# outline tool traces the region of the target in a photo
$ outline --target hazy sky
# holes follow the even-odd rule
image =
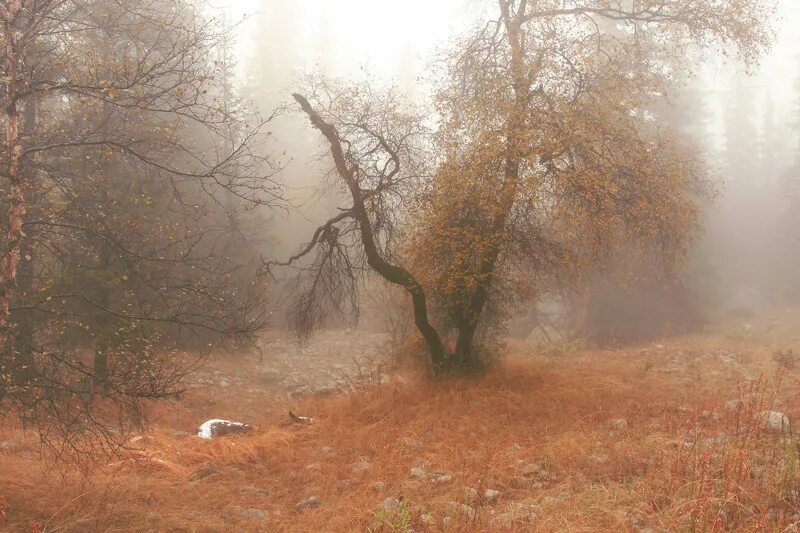
[[[469,18],[482,4],[477,0],[300,0],[292,2],[303,33],[298,40],[309,43],[308,48],[313,50],[314,42],[324,27],[329,34],[336,68],[341,75],[364,67],[373,75],[392,77],[400,61],[411,52],[422,69],[437,47],[445,43],[449,35],[463,30]],[[797,97],[795,83],[800,62],[800,0],[779,0],[779,18],[774,22],[778,37],[772,50],[753,74],[751,81],[762,88],[758,98],[763,102],[769,92],[779,116],[785,116]],[[270,39],[263,31],[263,10],[270,2],[259,0],[213,0],[215,7],[226,10],[234,21],[245,19],[237,28],[236,52],[239,74],[244,76],[249,69],[259,68],[253,50],[258,39]],[[722,98],[729,88],[733,76],[740,75],[738,66],[716,58],[706,68],[702,78],[707,87],[718,95],[718,102],[711,102],[711,108],[720,108]]]
[[[358,68],[365,65],[377,71],[394,64],[409,44],[421,57],[428,55],[452,33],[463,28],[467,9],[481,4],[473,0],[384,0],[305,0],[295,2],[298,17],[310,38],[321,28],[323,21],[332,32],[337,55]],[[794,72],[800,45],[800,0],[780,0],[780,18],[776,23],[778,39],[772,52],[764,61],[757,74],[761,79],[774,81],[778,97],[783,97],[792,87],[780,82]],[[253,42],[257,39],[269,39],[268,35],[259,32],[259,10],[270,3],[256,0],[215,0],[213,4],[228,11],[235,21],[247,16],[247,20],[239,27],[237,45],[240,68],[247,68],[247,59],[252,59]]]

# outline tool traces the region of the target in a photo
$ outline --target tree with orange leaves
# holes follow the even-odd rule
[[[404,287],[412,297],[417,325],[427,344],[436,373],[482,366],[480,335],[510,302],[522,287],[541,292],[553,284],[579,279],[588,268],[605,264],[622,250],[644,254],[656,253],[667,267],[679,262],[698,223],[698,197],[703,191],[702,169],[690,148],[655,122],[647,109],[664,96],[690,66],[687,52],[695,47],[733,46],[745,60],[754,61],[769,44],[768,20],[772,10],[767,0],[724,1],[720,0],[496,0],[497,17],[456,42],[444,59],[445,66],[434,99],[440,122],[430,147],[435,147],[431,175],[413,197],[395,194],[403,177],[414,175],[419,154],[397,156],[414,148],[406,135],[386,136],[386,132],[400,133],[380,101],[348,100],[346,91],[316,100],[316,107],[301,97],[297,100],[328,142],[336,170],[353,204],[320,228],[308,246],[293,261],[317,248],[336,258],[344,227],[361,238],[352,243],[371,269],[390,282]],[[403,257],[388,236],[406,236]],[[346,253],[337,262],[343,268],[356,263]],[[379,259],[394,258],[395,270],[387,271]],[[404,209],[413,209],[415,216],[396,217]],[[404,223],[387,231],[388,221]],[[308,293],[306,303],[315,302],[314,293]],[[429,320],[432,308],[439,320]]]

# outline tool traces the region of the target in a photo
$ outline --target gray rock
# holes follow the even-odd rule
[[[334,449],[329,446],[322,446],[318,451],[319,455],[323,457],[332,457],[336,455]]]
[[[216,475],[219,471],[215,464],[208,461],[206,461],[198,468],[188,477],[188,481],[196,481],[207,478],[211,476]]]
[[[446,510],[448,515],[453,516],[458,515],[462,515],[466,516],[470,520],[474,520],[476,513],[475,508],[460,502],[452,501],[447,504]]]
[[[400,508],[401,504],[400,500],[396,498],[392,497],[387,497],[378,507],[378,509],[387,512],[394,512]]]
[[[492,529],[503,530],[520,530],[525,525],[533,522],[541,511],[541,507],[533,502],[515,502],[508,506],[506,511],[495,516],[491,521]],[[525,527],[524,530],[530,529],[530,527]]]
[[[528,477],[535,477],[546,476],[547,470],[545,466],[541,463],[527,463],[522,466],[521,471],[521,475]]]
[[[360,480],[357,478],[351,478],[347,479],[344,479],[336,481],[335,485],[338,490],[343,490],[354,486],[359,484]]]
[[[410,473],[411,477],[418,478],[423,478],[427,476],[425,469],[422,467],[416,466],[418,467],[412,467],[410,471]]]
[[[439,484],[444,484],[448,483],[452,481],[453,477],[450,473],[444,472],[434,472],[430,474],[429,478],[432,483]]]
[[[351,467],[352,472],[359,472],[367,470],[372,468],[372,464],[367,457],[360,457]]]
[[[427,526],[432,527],[436,526],[436,520],[433,514],[429,512],[425,512],[427,513],[423,513],[420,517],[420,521]]]
[[[478,499],[478,492],[475,488],[468,487],[464,489],[464,498],[463,498],[466,503],[475,503]]]
[[[421,481],[417,479],[409,479],[402,482],[401,486],[403,490],[408,491],[416,491],[420,489],[423,485]]]
[[[320,506],[320,499],[316,496],[311,496],[299,501],[295,506],[296,511],[302,511],[316,508]]]
[[[769,432],[773,432],[777,433],[790,431],[790,421],[786,415],[777,411],[762,411],[759,415],[764,421],[764,429]]]
[[[242,520],[251,521],[264,521],[269,518],[269,514],[266,510],[255,508],[235,508],[235,515]]]
[[[398,442],[402,447],[407,448],[414,450],[420,450],[423,446],[422,442],[413,438],[401,437]]]
[[[484,492],[483,497],[486,502],[492,503],[498,500],[501,496],[501,492],[495,489],[488,488]]]
[[[725,402],[725,409],[733,411],[736,410],[743,404],[742,400],[738,399],[734,399]]]
[[[384,492],[386,489],[386,485],[387,484],[382,481],[374,481],[370,486],[371,490],[375,492]]]
[[[221,419],[210,419],[199,426],[197,436],[204,439],[210,439],[237,434],[248,434],[253,432],[253,426],[247,423],[237,422]]]
[[[611,430],[616,431],[624,431],[628,429],[628,422],[624,419],[620,418],[618,419],[614,419],[609,422],[609,426]]]
[[[269,489],[263,487],[259,487],[253,484],[242,487],[239,491],[240,493],[248,495],[255,497],[264,497],[269,495],[270,493]]]

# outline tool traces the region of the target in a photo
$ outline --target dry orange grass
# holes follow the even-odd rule
[[[215,398],[189,397],[177,409],[159,409],[151,436],[137,442],[138,448],[84,481],[75,473],[55,474],[24,450],[0,454],[0,519],[12,531],[400,531],[409,525],[416,531],[476,531],[509,529],[521,531],[698,530],[785,530],[797,517],[795,478],[797,450],[793,440],[764,433],[749,414],[778,402],[791,419],[800,421],[800,409],[791,409],[795,378],[789,374],[777,396],[769,378],[737,390],[737,383],[752,372],[771,371],[769,349],[734,341],[687,340],[659,349],[577,353],[554,357],[523,357],[524,348],[511,346],[516,355],[485,377],[436,383],[421,381],[378,386],[349,396],[307,399],[290,407],[316,419],[312,425],[290,424],[284,416],[290,404],[267,404],[253,422],[259,429],[254,436],[207,441],[172,436],[169,425],[189,427],[212,405],[236,411],[237,395],[226,393]],[[746,354],[735,370],[722,370],[718,360],[706,354],[733,349]],[[464,496],[467,488],[500,490],[501,497],[492,503]],[[438,471],[452,475],[438,482],[414,477],[411,469],[420,466],[427,474]],[[390,513],[375,510],[386,497],[402,498],[401,510]],[[313,495],[319,499],[319,507],[296,510],[296,503]],[[453,509],[452,501],[469,503],[476,511],[474,516]],[[724,402],[741,396],[745,401],[738,410],[724,410]],[[210,475],[196,480],[205,463],[213,463]]]

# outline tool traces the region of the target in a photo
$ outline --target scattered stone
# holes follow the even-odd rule
[[[547,470],[545,466],[540,462],[535,463],[530,463],[524,464],[521,470],[522,475],[528,477],[539,477],[547,475]]]
[[[467,503],[475,503],[478,499],[478,492],[475,488],[468,487],[464,489],[464,501]]]
[[[706,448],[715,446],[719,445],[723,445],[727,442],[727,438],[723,435],[719,435],[711,437],[705,439],[701,442],[702,446]]]
[[[759,415],[764,421],[764,429],[769,432],[788,432],[790,429],[790,421],[786,415],[777,411],[762,411]]]
[[[436,520],[433,514],[428,512],[427,513],[423,513],[420,517],[420,521],[427,526],[432,527],[436,526]]]
[[[743,403],[742,400],[738,399],[733,399],[735,400],[730,400],[725,402],[725,409],[733,411],[738,409]]]
[[[403,437],[398,441],[401,446],[407,448],[414,450],[420,450],[423,446],[422,442],[416,439]]]
[[[339,389],[338,383],[332,382],[328,382],[330,383],[325,383],[318,386],[314,388],[313,393],[320,396],[329,395],[336,393]]]
[[[516,502],[509,505],[506,511],[495,516],[491,521],[492,529],[505,530],[520,530],[524,526],[533,522],[542,510],[538,504],[527,502]],[[529,527],[524,529],[530,529]]]
[[[248,495],[256,497],[264,497],[269,495],[270,493],[269,489],[263,487],[259,487],[255,485],[248,485],[241,488],[239,492]]]
[[[386,488],[386,484],[382,481],[374,481],[370,486],[371,489],[375,492],[385,492]]]
[[[474,520],[476,513],[475,509],[468,505],[456,501],[452,501],[447,504],[447,512],[449,516],[458,515],[462,515],[466,516],[470,520]]]
[[[417,467],[413,467],[411,468],[410,473],[411,477],[418,478],[423,478],[427,476],[426,472],[424,468],[419,466]]]
[[[253,432],[253,428],[249,423],[236,422],[220,419],[210,419],[200,425],[197,436],[200,438],[209,439],[221,437],[234,434],[247,434]]]
[[[197,481],[215,475],[219,472],[215,464],[208,461],[206,461],[188,477],[188,481]]]
[[[485,490],[483,496],[485,501],[489,503],[493,503],[499,499],[501,495],[501,492],[495,489],[490,488]]]
[[[448,483],[452,481],[453,477],[450,473],[444,472],[434,472],[430,474],[429,479],[432,483],[439,484],[444,484]]]
[[[410,479],[402,482],[401,487],[404,491],[415,491],[419,490],[422,486],[422,482],[416,479]]]
[[[357,478],[348,478],[350,479],[337,480],[335,485],[338,490],[343,490],[348,488],[359,484],[360,480]]]
[[[266,510],[255,508],[246,508],[236,507],[231,509],[235,515],[237,517],[241,520],[250,521],[256,521],[261,522],[266,520],[269,518],[269,514]]]
[[[313,418],[304,416],[300,416],[295,414],[291,411],[289,411],[289,418],[294,422],[300,424],[308,424],[313,423]]]
[[[378,507],[378,509],[387,512],[395,512],[400,508],[401,504],[400,500],[396,498],[392,497],[387,497]]]
[[[372,464],[367,457],[361,456],[351,467],[352,472],[359,472],[367,470],[372,468]]]
[[[308,394],[312,391],[309,386],[305,384],[301,384],[299,385],[295,385],[285,386],[288,392],[290,397],[301,396]]]
[[[621,418],[619,419],[614,419],[609,422],[609,427],[614,431],[626,431],[628,428],[628,424],[627,420]]]
[[[320,499],[316,496],[311,496],[299,501],[295,506],[296,511],[301,511],[318,508],[320,504]]]
[[[336,455],[334,449],[328,446],[322,446],[318,451],[319,455],[323,457],[332,457]]]

